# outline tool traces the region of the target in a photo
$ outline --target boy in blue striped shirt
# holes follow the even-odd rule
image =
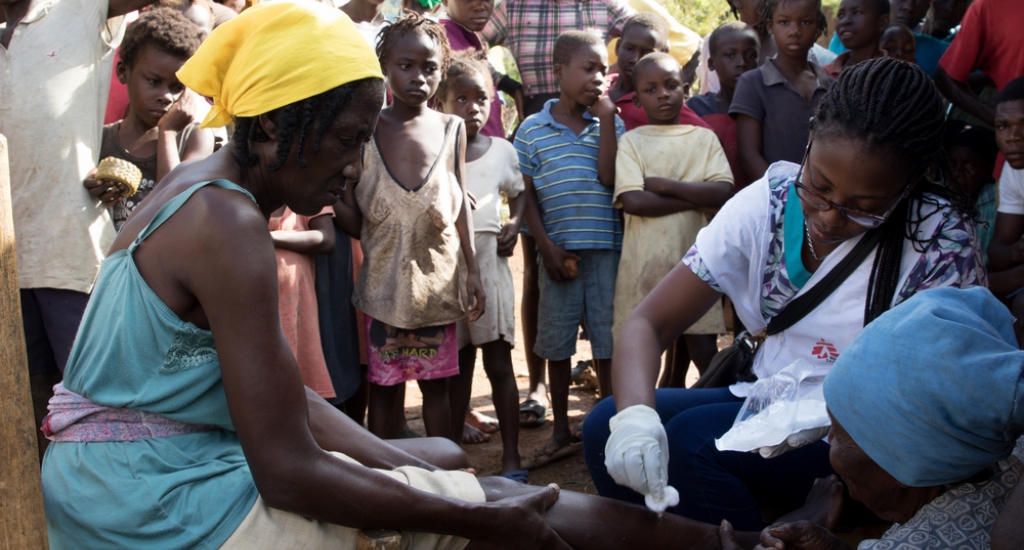
[[[607,49],[597,33],[570,31],[558,36],[553,53],[553,72],[560,87],[560,98],[548,101],[540,112],[526,119],[517,132],[515,143],[526,188],[527,221],[536,241],[544,267],[539,276],[538,336],[534,351],[548,362],[554,430],[544,452],[550,455],[580,437],[569,429],[567,414],[571,364],[581,318],[589,334],[603,397],[611,394],[610,361],[612,354],[613,297],[622,238],[621,220],[612,203],[618,137],[626,130],[616,114],[616,106],[604,93],[604,76],[607,69]]]

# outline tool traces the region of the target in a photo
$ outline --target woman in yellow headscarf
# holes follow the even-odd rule
[[[42,429],[52,441],[41,469],[51,548],[356,548],[357,528],[401,529],[404,548],[522,548],[555,549],[654,547],[690,540],[718,548],[717,528],[676,517],[664,519],[633,505],[565,492],[559,500],[557,487],[529,487],[501,478],[477,479],[466,471],[466,456],[450,441],[425,439],[414,443],[384,442],[368,433],[304,386],[279,324],[276,261],[266,219],[283,204],[300,214],[315,214],[359,182],[362,144],[373,135],[384,89],[378,61],[346,15],[310,0],[262,3],[217,29],[178,75],[185,84],[215,101],[205,126],[235,124],[233,142],[205,160],[183,164],[170,173],[129,218],[103,264],[64,375]]]

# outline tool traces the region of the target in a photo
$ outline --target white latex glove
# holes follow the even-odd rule
[[[786,440],[778,445],[770,447],[765,447],[755,450],[764,458],[773,458],[781,455],[789,451],[821,440],[826,437],[829,431],[829,426],[814,428],[809,428],[787,436]]]
[[[605,467],[615,482],[644,495],[648,509],[659,513],[679,503],[679,493],[667,483],[668,448],[666,432],[656,411],[645,405],[633,405],[621,411],[610,419],[610,435],[605,448]]]

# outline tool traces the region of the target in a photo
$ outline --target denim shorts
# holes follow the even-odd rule
[[[581,321],[588,332],[594,359],[611,359],[612,352],[613,299],[620,252],[612,250],[577,250],[572,252],[581,258],[578,264],[579,276],[571,281],[557,282],[551,279],[543,265],[543,260],[539,258],[539,301],[536,343],[533,351],[544,359],[556,361],[569,359],[575,354],[578,331]]]

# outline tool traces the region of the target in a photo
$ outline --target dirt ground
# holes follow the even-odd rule
[[[525,467],[530,468],[530,484],[543,485],[554,482],[563,488],[575,491],[597,494],[585,465],[580,444],[573,444],[574,451],[563,458],[534,469],[529,467],[551,435],[552,423],[549,416],[548,422],[538,428],[520,428],[519,451]],[[515,283],[516,303],[517,340],[513,353],[513,364],[521,401],[525,399],[528,388],[528,373],[521,338],[522,332],[518,313],[523,269],[521,250],[518,246],[514,255],[510,260],[510,266]],[[490,442],[463,446],[479,475],[496,474],[500,469],[502,448],[499,434],[493,434]],[[491,416],[495,415],[490,386],[485,374],[479,354],[474,376],[471,405],[478,411]],[[596,391],[580,386],[570,388],[569,409],[570,425],[583,420],[598,400]],[[421,395],[415,382],[407,385],[406,414],[411,428],[421,434],[425,434],[421,416]],[[579,341],[571,364],[591,359],[589,341]],[[691,367],[690,377],[696,380],[696,370]]]

